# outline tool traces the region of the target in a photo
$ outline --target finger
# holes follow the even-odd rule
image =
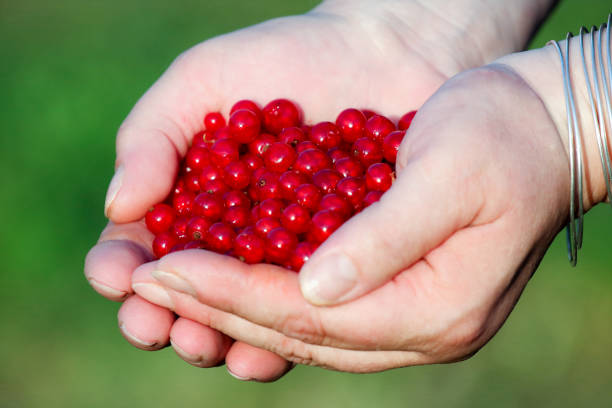
[[[120,331],[127,341],[136,347],[145,350],[157,350],[165,347],[168,343],[170,330],[175,318],[173,313],[167,309],[151,303],[137,295],[133,295],[126,300],[122,305],[118,313],[118,320]]]
[[[225,358],[229,373],[240,380],[253,380],[263,382],[275,381],[291,369],[292,365],[282,358],[275,354],[260,348],[253,347],[240,342],[234,342],[227,336],[209,327],[211,321],[203,314],[192,313],[183,315],[190,318],[179,318],[174,324],[170,333],[171,343],[179,356],[189,363],[199,367],[211,367],[217,365]],[[167,289],[162,289],[156,280],[152,278],[150,274],[153,264],[147,264],[137,270],[134,274],[134,289],[139,295],[154,303],[173,311],[176,307]],[[202,306],[198,303],[194,302],[194,306]],[[185,302],[181,302],[184,310]]]
[[[235,344],[246,343],[256,348],[267,350],[283,358],[296,364],[312,365],[344,371],[360,373],[381,371],[386,369],[444,361],[419,352],[401,351],[369,351],[338,349],[333,347],[313,345],[291,338],[271,329],[260,326],[234,315],[221,311],[198,302],[194,297],[174,290],[168,290],[169,296],[177,314],[213,327],[218,330],[237,340]],[[273,366],[274,361],[261,360],[262,356],[255,359],[249,358],[250,362],[243,371],[234,365],[234,358],[242,346],[235,350],[230,349],[226,358],[228,367],[240,377],[261,381],[265,381],[262,371],[267,371],[267,365]],[[268,379],[277,378],[272,371],[268,371]],[[283,368],[282,364],[277,364],[276,368]],[[279,369],[276,373],[283,373],[287,372]]]
[[[141,97],[119,129],[117,136],[117,151],[116,170],[107,192],[105,207],[105,215],[115,222],[120,223],[132,221],[142,218],[148,208],[155,203],[162,201],[168,194],[176,174],[179,158],[184,155],[192,136],[203,126],[201,120],[206,110],[204,103],[207,94],[202,80],[194,80],[195,74],[191,56],[193,52],[189,51],[178,57],[175,61],[155,84]]]
[[[94,289],[103,296],[113,301],[123,301],[133,292],[131,288],[131,276],[134,269],[143,264],[152,260],[150,251],[152,236],[146,229],[142,223],[132,223],[120,225],[109,223],[102,233],[99,242],[89,252],[86,257],[84,270],[86,278]]]
[[[391,188],[382,196],[380,201],[370,206],[343,225],[319,247],[301,270],[299,276],[301,291],[306,299],[316,305],[333,305],[354,299],[378,287],[420,259],[429,251],[439,245],[456,230],[468,224],[473,217],[472,207],[457,194],[457,190],[453,187],[454,179],[444,170],[447,166],[444,155],[435,153],[414,158],[401,172]]]
[[[301,295],[296,274],[273,265],[247,265],[233,258],[199,250],[190,250],[168,255],[156,263],[154,272],[147,265],[136,270],[133,277],[133,286],[137,293],[141,281],[151,282],[152,276],[165,287],[180,291],[196,297],[200,302],[223,311],[237,315],[261,326],[269,328],[306,343],[325,345],[344,348],[393,350],[401,346],[420,351],[430,346],[423,341],[432,335],[448,313],[443,292],[436,293],[435,275],[424,261],[393,281],[367,296],[346,304],[332,308],[318,308],[308,303]],[[144,297],[158,304],[165,304],[143,292]],[[402,328],[401,337],[397,333],[397,326]]]
[[[235,378],[244,381],[273,382],[283,376],[293,368],[293,364],[281,357],[269,351],[256,347],[240,341],[236,341],[232,346],[227,354],[225,362],[229,374]]]
[[[170,342],[176,353],[185,361],[197,367],[213,367],[218,365],[223,362],[229,349],[232,344],[233,340],[216,330],[189,319],[180,317],[174,323],[170,331]]]

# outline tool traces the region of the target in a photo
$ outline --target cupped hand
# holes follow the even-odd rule
[[[568,208],[569,178],[566,149],[543,101],[521,77],[504,65],[494,65],[463,73],[447,82],[419,111],[399,150],[396,181],[379,202],[370,206],[339,228],[313,255],[298,275],[270,265],[247,266],[234,259],[202,251],[176,253],[138,269],[133,276],[136,292],[150,284],[162,283],[168,290],[164,305],[184,316],[220,330],[231,337],[271,351],[291,361],[355,372],[368,372],[409,365],[456,361],[472,355],[493,336],[507,317],[549,245],[566,220]],[[319,307],[307,302],[301,292],[314,303],[335,306]]]
[[[258,349],[240,341],[232,343],[230,336],[242,341],[243,335],[231,332],[229,337],[209,328],[217,325],[196,316],[176,320],[173,313],[134,295],[130,283],[134,269],[151,260],[151,236],[141,221],[147,209],[167,196],[176,175],[179,160],[185,154],[192,136],[202,128],[202,118],[206,112],[221,111],[226,115],[234,101],[247,98],[262,104],[279,96],[297,101],[305,111],[305,121],[313,122],[332,118],[342,109],[350,106],[378,110],[392,117],[418,107],[450,76],[463,69],[482,64],[485,53],[474,53],[475,46],[463,37],[462,28],[442,20],[439,12],[418,2],[355,2],[329,1],[305,15],[277,19],[201,43],[179,56],[163,75],[139,101],[121,126],[117,138],[116,172],[108,190],[105,212],[111,221],[87,257],[84,273],[94,289],[107,298],[118,301],[126,300],[119,313],[120,326],[125,337],[138,348],[153,350],[164,347],[170,340],[179,354],[194,365],[213,366],[225,360],[229,370],[239,377],[265,381],[277,378],[291,366],[265,348],[285,357],[291,357],[286,351],[248,338],[249,343],[262,348]],[[401,172],[397,185],[384,203],[393,202],[410,178],[404,174],[419,172],[420,165]],[[202,252],[198,256],[185,254],[186,258],[197,262],[194,267],[207,269],[218,261],[214,255]],[[296,277],[274,268],[255,267],[265,273],[279,274],[294,284],[291,296],[298,298]],[[378,210],[374,208],[359,217],[372,216]],[[376,244],[393,243],[391,235]],[[415,253],[424,244],[414,239]],[[245,268],[237,264],[231,270],[238,273]],[[405,261],[413,258],[415,254],[404,256]],[[410,200],[416,200],[418,196],[408,194]],[[325,248],[333,248],[333,239]]]

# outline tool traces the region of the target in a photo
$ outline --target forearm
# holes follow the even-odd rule
[[[418,43],[430,43],[418,51],[429,56],[439,67],[451,67],[445,74],[451,76],[463,70],[486,64],[503,55],[524,49],[531,36],[556,3],[556,0],[517,0],[510,2],[502,0],[458,0],[454,1],[440,0],[325,0],[315,10],[339,14],[358,21],[362,15],[377,15],[381,24],[397,27],[397,33],[409,44],[415,40],[427,39]]]
[[[521,76],[539,96],[546,107],[556,127],[567,152],[569,152],[568,125],[567,114],[560,57],[554,46],[547,46],[540,49],[511,55],[501,58],[498,62],[509,66]],[[584,149],[584,206],[588,209],[606,199],[606,187],[591,105],[588,97],[587,84],[580,51],[579,37],[570,39],[570,51],[569,58],[571,79],[578,124]],[[591,48],[589,36],[585,36],[584,40],[586,63],[587,69],[592,82]],[[612,146],[610,142],[612,131],[611,125],[608,121],[604,121],[608,140],[608,151],[612,151]],[[604,40],[602,51],[605,59],[608,52]],[[560,48],[565,52],[566,41],[559,41]],[[605,29],[602,34],[605,40],[606,36]],[[605,99],[603,108],[605,113]]]

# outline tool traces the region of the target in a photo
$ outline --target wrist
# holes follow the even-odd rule
[[[510,2],[499,0],[459,0],[451,2],[444,0],[325,0],[314,10],[340,15],[363,25],[364,19],[377,20],[380,26],[393,29],[396,35],[409,46],[417,48],[417,52],[428,57],[433,65],[439,69],[448,77],[464,70],[486,64],[501,56],[524,49],[533,33],[555,4],[557,0],[517,0]]]
[[[511,68],[521,76],[541,99],[556,127],[559,136],[568,157],[568,180],[569,178],[569,154],[568,123],[560,56],[553,46],[547,46],[536,50],[506,56],[496,61]],[[591,107],[588,97],[587,84],[580,52],[579,37],[570,39],[570,51],[569,55],[570,73],[579,130],[583,147],[584,175],[583,203],[586,210],[606,200],[607,193],[605,180]],[[590,58],[590,42],[585,41],[585,53],[588,73],[592,76],[592,70]],[[610,144],[611,128],[610,123],[606,123],[606,130],[608,137],[608,149],[612,148]],[[558,42],[564,52],[566,41]]]

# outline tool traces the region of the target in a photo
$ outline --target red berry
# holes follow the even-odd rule
[[[238,145],[235,140],[229,139],[220,139],[215,142],[211,148],[211,161],[218,167],[223,168],[228,164],[239,159],[239,149]]]
[[[284,227],[288,230],[296,234],[300,234],[306,232],[310,225],[310,214],[308,210],[301,206],[297,204],[293,203],[288,206],[282,211],[281,222]]]
[[[326,150],[335,147],[339,145],[342,139],[340,132],[338,128],[334,123],[328,122],[322,122],[313,126],[311,130],[310,139],[320,148]]]
[[[264,200],[268,198],[281,198],[282,195],[280,187],[279,178],[279,174],[274,172],[267,171],[260,176],[256,181],[256,184],[258,200]]]
[[[262,201],[259,205],[258,218],[270,217],[275,218],[280,218],[283,211],[284,205],[283,201],[279,199],[273,198],[269,198]]]
[[[307,175],[311,176],[315,173],[323,169],[331,167],[331,159],[322,151],[318,149],[310,149],[300,153],[297,158],[294,165],[294,169],[303,173]]]
[[[236,235],[233,228],[226,224],[222,222],[217,222],[210,226],[207,235],[207,243],[209,248],[214,251],[222,254],[227,252],[233,248]]]
[[[253,141],[248,145],[249,152],[257,156],[262,156],[271,144],[277,142],[277,140],[275,136],[266,133],[262,133]]]
[[[309,140],[305,140],[307,141],[300,142],[295,148],[296,152],[298,155],[304,151],[312,149],[318,149],[316,145],[316,144]]]
[[[379,115],[375,115],[367,120],[365,127],[365,135],[375,141],[382,143],[383,139],[391,132],[396,130],[395,124],[387,118],[383,116]]]
[[[379,201],[383,193],[382,191],[369,191],[364,198],[363,203],[365,208],[369,206],[375,202]]]
[[[181,216],[182,215],[187,215],[191,213],[192,207],[193,202],[195,198],[195,194],[191,192],[186,192],[174,195],[172,201],[174,209],[177,215]]]
[[[360,111],[356,109],[346,109],[339,114],[336,120],[336,124],[340,131],[343,140],[347,142],[352,143],[359,138],[364,136],[365,125],[367,120],[364,114]]]
[[[201,192],[204,192],[210,194],[222,196],[224,194],[229,191],[229,187],[225,183],[219,179],[210,180],[201,185]]]
[[[230,188],[235,189],[242,189],[248,186],[250,182],[250,178],[251,174],[247,164],[241,161],[235,161],[226,165],[224,169],[224,181]]]
[[[338,172],[344,177],[361,177],[364,173],[364,167],[358,159],[349,156],[345,158],[340,159],[335,163],[335,167]]]
[[[308,177],[302,173],[292,170],[280,174],[279,183],[281,191],[282,198],[289,200],[294,200],[295,196],[295,191],[297,187],[308,182]]]
[[[152,245],[152,249],[156,257],[160,258],[164,256],[169,253],[172,248],[178,243],[174,235],[169,232],[162,232],[155,236]]]
[[[263,261],[265,254],[265,240],[256,234],[254,230],[246,228],[235,238],[234,245],[234,254],[240,259],[248,264],[255,264]]]
[[[405,130],[409,128],[413,119],[417,112],[418,111],[410,111],[402,116],[399,121],[398,124],[398,129],[401,130]]]
[[[204,241],[207,233],[212,223],[207,219],[203,217],[199,216],[194,216],[189,219],[187,226],[186,233],[190,240],[197,240]]]
[[[214,180],[223,180],[223,174],[222,170],[217,167],[213,165],[209,165],[204,167],[201,172],[199,176],[199,183],[203,186],[207,181]]]
[[[288,144],[281,142],[277,142],[270,145],[263,155],[265,165],[269,170],[277,172],[283,172],[287,170],[292,166],[296,159],[296,154],[293,148]]]
[[[243,144],[251,142],[256,139],[259,134],[261,126],[260,120],[256,113],[245,109],[235,111],[230,117],[229,124],[230,132],[234,140]]]
[[[370,138],[365,137],[359,139],[353,144],[352,151],[353,155],[366,167],[374,163],[382,161],[382,150],[379,144]]]
[[[286,99],[276,99],[267,104],[262,110],[263,116],[263,121],[265,128],[274,134],[279,134],[284,128],[289,127],[298,126],[300,123],[300,113],[297,107],[290,101]]]
[[[331,234],[341,226],[344,221],[342,217],[336,212],[329,210],[321,210],[312,217],[312,226],[309,232],[309,236],[315,243],[321,243],[327,239]]]
[[[295,194],[296,202],[300,205],[312,212],[317,209],[322,196],[322,194],[318,187],[313,184],[302,184],[295,190]]]
[[[170,228],[170,232],[174,235],[177,240],[177,242],[182,243],[189,241],[189,238],[187,232],[187,227],[189,219],[186,215],[181,217],[177,218]]]
[[[202,216],[213,222],[218,220],[221,218],[223,210],[223,205],[222,201],[220,197],[216,195],[206,193],[202,193],[195,197],[192,211],[194,215]]]
[[[175,212],[173,208],[168,205],[164,204],[156,204],[145,214],[145,222],[147,227],[153,234],[157,235],[168,230],[175,220]]]
[[[254,112],[259,118],[261,121],[262,115],[261,110],[258,105],[254,102],[250,100],[240,100],[233,105],[230,111],[230,116],[236,111],[245,109]]]
[[[295,271],[299,271],[305,262],[309,259],[316,249],[317,247],[316,245],[310,242],[305,241],[298,243],[294,251],[290,257],[289,261],[289,265],[291,269]]]
[[[190,241],[184,244],[184,248],[185,250],[192,249],[206,249],[205,243],[201,241],[199,241],[193,240],[195,241]]]
[[[232,190],[227,192],[223,195],[223,199],[224,207],[228,208],[236,206],[242,206],[240,207],[250,208],[251,203],[248,197],[242,191],[236,190]]]
[[[279,135],[279,141],[287,144],[295,148],[298,144],[306,140],[306,137],[303,130],[298,127],[287,127],[282,130]]]
[[[209,134],[205,131],[199,131],[193,136],[191,146],[193,148],[207,148],[211,141],[207,139],[208,135]]]
[[[227,224],[235,228],[242,228],[247,226],[250,220],[250,212],[247,207],[237,206],[227,208],[223,214],[222,221]]]
[[[226,125],[214,132],[213,136],[210,141],[213,143],[219,140],[226,139],[231,139],[231,134],[229,126]]]
[[[378,114],[375,111],[367,109],[362,109],[361,111],[364,115],[366,119],[367,120],[376,115]]]
[[[177,195],[187,191],[185,184],[185,182],[183,178],[179,178],[176,182],[173,189],[172,193],[173,195]]]
[[[200,190],[200,172],[192,171],[191,172],[185,175],[185,187],[186,187],[188,191],[190,191],[194,193],[198,193]]]
[[[258,220],[255,224],[255,230],[257,234],[263,237],[266,237],[268,233],[272,230],[276,228],[281,227],[281,223],[279,219],[270,217],[266,217]]]
[[[313,175],[313,184],[315,185],[325,194],[334,192],[337,184],[343,177],[340,173],[335,170],[329,169],[324,169],[319,171]]]
[[[340,147],[335,147],[328,150],[327,153],[331,159],[333,164],[334,164],[339,160],[343,158],[350,157],[350,154],[345,150]]]
[[[204,125],[206,129],[209,133],[213,133],[226,125],[226,122],[222,114],[218,112],[211,112],[206,114],[204,118]]]
[[[395,131],[388,134],[383,141],[382,147],[383,153],[383,158],[391,163],[395,163],[398,151],[401,143],[405,135],[405,131],[399,130],[400,131]]]
[[[242,155],[241,160],[243,162],[246,164],[250,171],[253,171],[263,166],[263,162],[262,158],[252,153],[249,152]]]
[[[393,181],[393,171],[389,165],[385,163],[375,163],[368,167],[365,178],[366,186],[368,190],[377,191],[386,191],[390,188]]]
[[[349,218],[353,211],[351,204],[345,199],[339,195],[335,193],[330,193],[323,196],[319,204],[318,210],[328,210],[336,212],[345,220]]]
[[[362,178],[349,177],[341,180],[337,185],[336,189],[337,193],[348,201],[352,205],[354,209],[358,210],[362,208],[362,202],[366,194],[366,188],[365,183]]]
[[[200,170],[210,163],[210,153],[208,148],[202,147],[192,147],[187,153],[185,160],[185,165],[194,170]]]
[[[281,264],[288,260],[297,245],[297,238],[295,234],[282,227],[278,227],[270,231],[267,235],[265,250],[266,254],[266,257],[269,261]]]

